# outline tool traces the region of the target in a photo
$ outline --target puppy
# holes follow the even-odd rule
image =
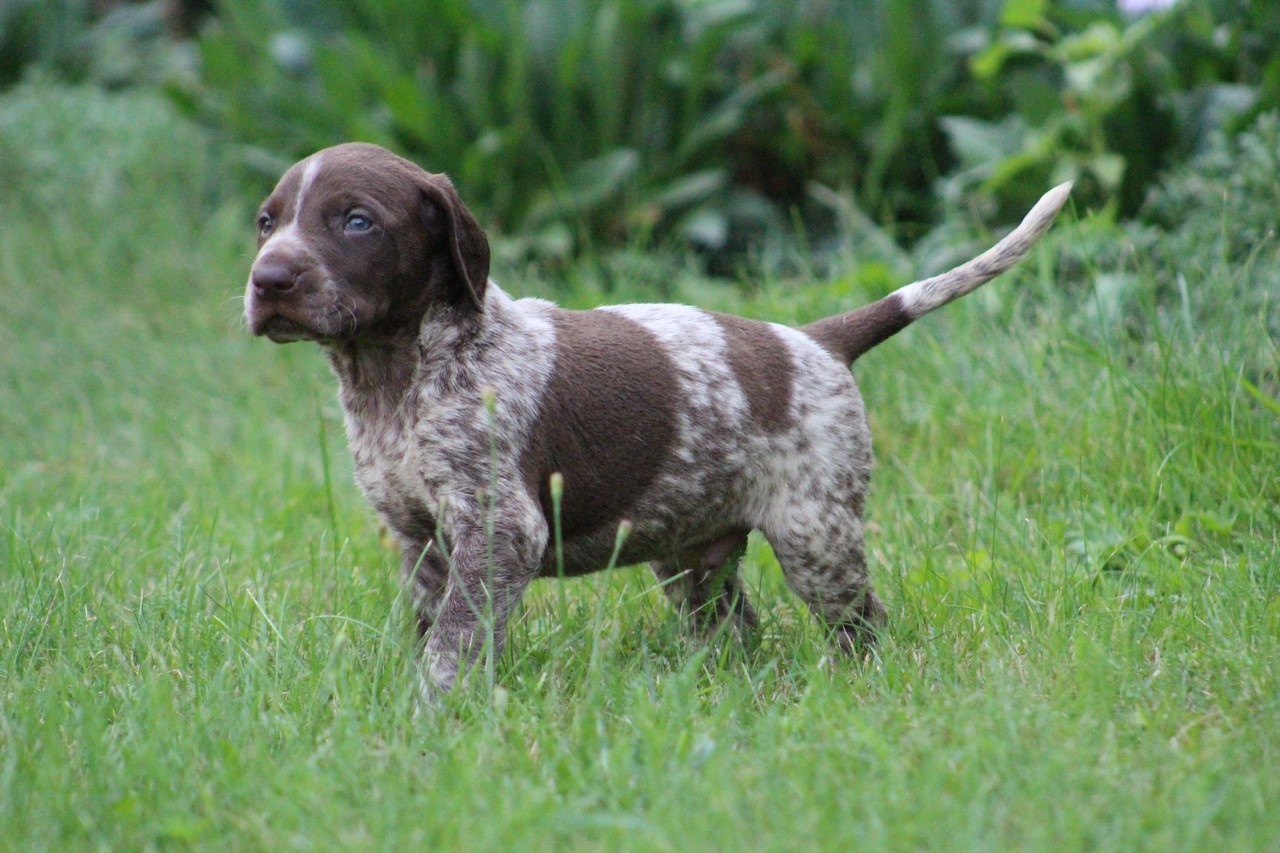
[[[423,692],[447,691],[489,640],[500,651],[509,614],[535,577],[582,574],[615,564],[649,562],[668,596],[705,629],[727,620],[749,627],[756,618],[738,581],[736,560],[753,528],[770,541],[789,586],[828,627],[844,650],[869,641],[886,612],[869,584],[861,521],[872,462],[867,416],[849,367],[857,357],[933,309],[969,292],[1018,262],[1050,225],[1071,189],[1065,183],[1045,195],[1016,230],[982,255],[947,273],[910,284],[863,308],[794,328],[673,305],[624,305],[572,312],[538,299],[514,300],[490,280],[487,237],[444,175],[432,174],[375,145],[346,144],[320,151],[290,168],[264,203],[258,217],[258,252],[249,277],[244,311],[249,329],[278,343],[307,340],[319,342],[336,374],[359,486],[397,539],[424,643]]]

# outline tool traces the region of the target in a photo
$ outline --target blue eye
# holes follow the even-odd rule
[[[345,230],[349,232],[368,232],[373,226],[372,220],[366,215],[359,213],[353,213],[347,216],[345,226]]]

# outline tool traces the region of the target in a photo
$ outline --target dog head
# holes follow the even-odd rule
[[[355,142],[322,150],[290,167],[261,207],[257,218],[258,250],[246,288],[245,317],[251,331],[280,343],[308,339],[327,344],[361,341],[417,329],[426,311],[439,304],[470,312],[482,312],[490,259],[487,239],[445,175],[432,174],[378,146]]]

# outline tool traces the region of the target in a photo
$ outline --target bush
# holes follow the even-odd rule
[[[597,247],[671,242],[701,251],[716,272],[796,258],[821,268],[854,245],[922,242],[928,255],[946,256],[958,221],[1011,222],[1051,182],[1075,179],[1077,205],[1131,218],[1162,171],[1202,152],[1215,130],[1235,133],[1260,112],[1280,105],[1280,6],[1231,0],[1180,0],[1167,12],[1127,17],[1109,0],[810,0],[789,5],[750,0],[439,0],[221,0],[195,46],[198,71],[184,64],[181,46],[163,38],[166,8],[200,3],[117,3],[102,17],[85,0],[19,1],[0,10],[0,39],[11,81],[30,60],[72,79],[165,84],[186,108],[242,144],[254,194],[263,192],[288,164],[318,148],[353,138],[381,143],[454,178],[493,233],[506,259],[556,260]]]
[[[1149,260],[1160,284],[1168,293],[1187,286],[1187,281],[1201,281],[1222,270],[1230,270],[1235,281],[1235,299],[1254,307],[1273,335],[1280,340],[1280,309],[1275,296],[1280,293],[1280,243],[1277,239],[1277,213],[1280,209],[1280,113],[1271,112],[1261,115],[1235,139],[1220,131],[1214,135],[1203,153],[1171,172],[1155,187],[1142,211],[1141,221],[1131,228],[1139,253]]]
[[[70,82],[91,81],[109,88],[140,85],[155,86],[190,73],[190,58],[182,43],[175,39],[200,11],[203,0],[149,0],[140,3],[123,0],[8,0],[0,4],[0,85],[15,83],[33,68],[43,75],[53,75]]]
[[[1051,7],[1047,0],[1008,0],[996,31],[976,33],[971,65],[975,83],[991,97],[988,115],[949,116],[941,118],[961,167],[943,183],[943,196],[953,203],[974,198],[1001,201],[1007,215],[1015,214],[1035,199],[1044,183],[1074,180],[1076,203],[1110,207],[1126,218],[1136,214],[1159,172],[1199,152],[1219,128],[1238,129],[1262,108],[1280,106],[1280,11],[1269,4],[1238,4],[1227,2],[1181,2],[1168,13],[1131,17],[1087,3],[1078,9]]]
[[[594,244],[671,237],[700,248],[723,252],[790,231],[794,208],[803,207],[805,224],[830,225],[837,216],[807,192],[814,180],[857,193],[887,218],[924,215],[930,185],[945,167],[943,139],[931,116],[958,103],[948,94],[963,73],[962,59],[945,49],[949,31],[982,21],[978,5],[866,0],[789,5],[727,0],[716,2],[592,0],[522,3],[451,0],[426,7],[392,0],[285,4],[256,0],[224,0],[216,26],[200,41],[203,88],[192,94],[192,107],[267,154],[292,159],[335,141],[356,138],[387,144],[436,170],[448,171],[491,224],[531,254],[557,256]],[[272,178],[283,163],[259,155]]]

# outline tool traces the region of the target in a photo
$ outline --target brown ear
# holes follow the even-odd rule
[[[429,224],[444,230],[445,243],[450,253],[457,278],[467,300],[477,311],[482,311],[490,266],[490,251],[488,241],[481,227],[461,200],[449,179],[444,174],[433,174],[423,183],[422,188],[428,207],[426,214]]]

